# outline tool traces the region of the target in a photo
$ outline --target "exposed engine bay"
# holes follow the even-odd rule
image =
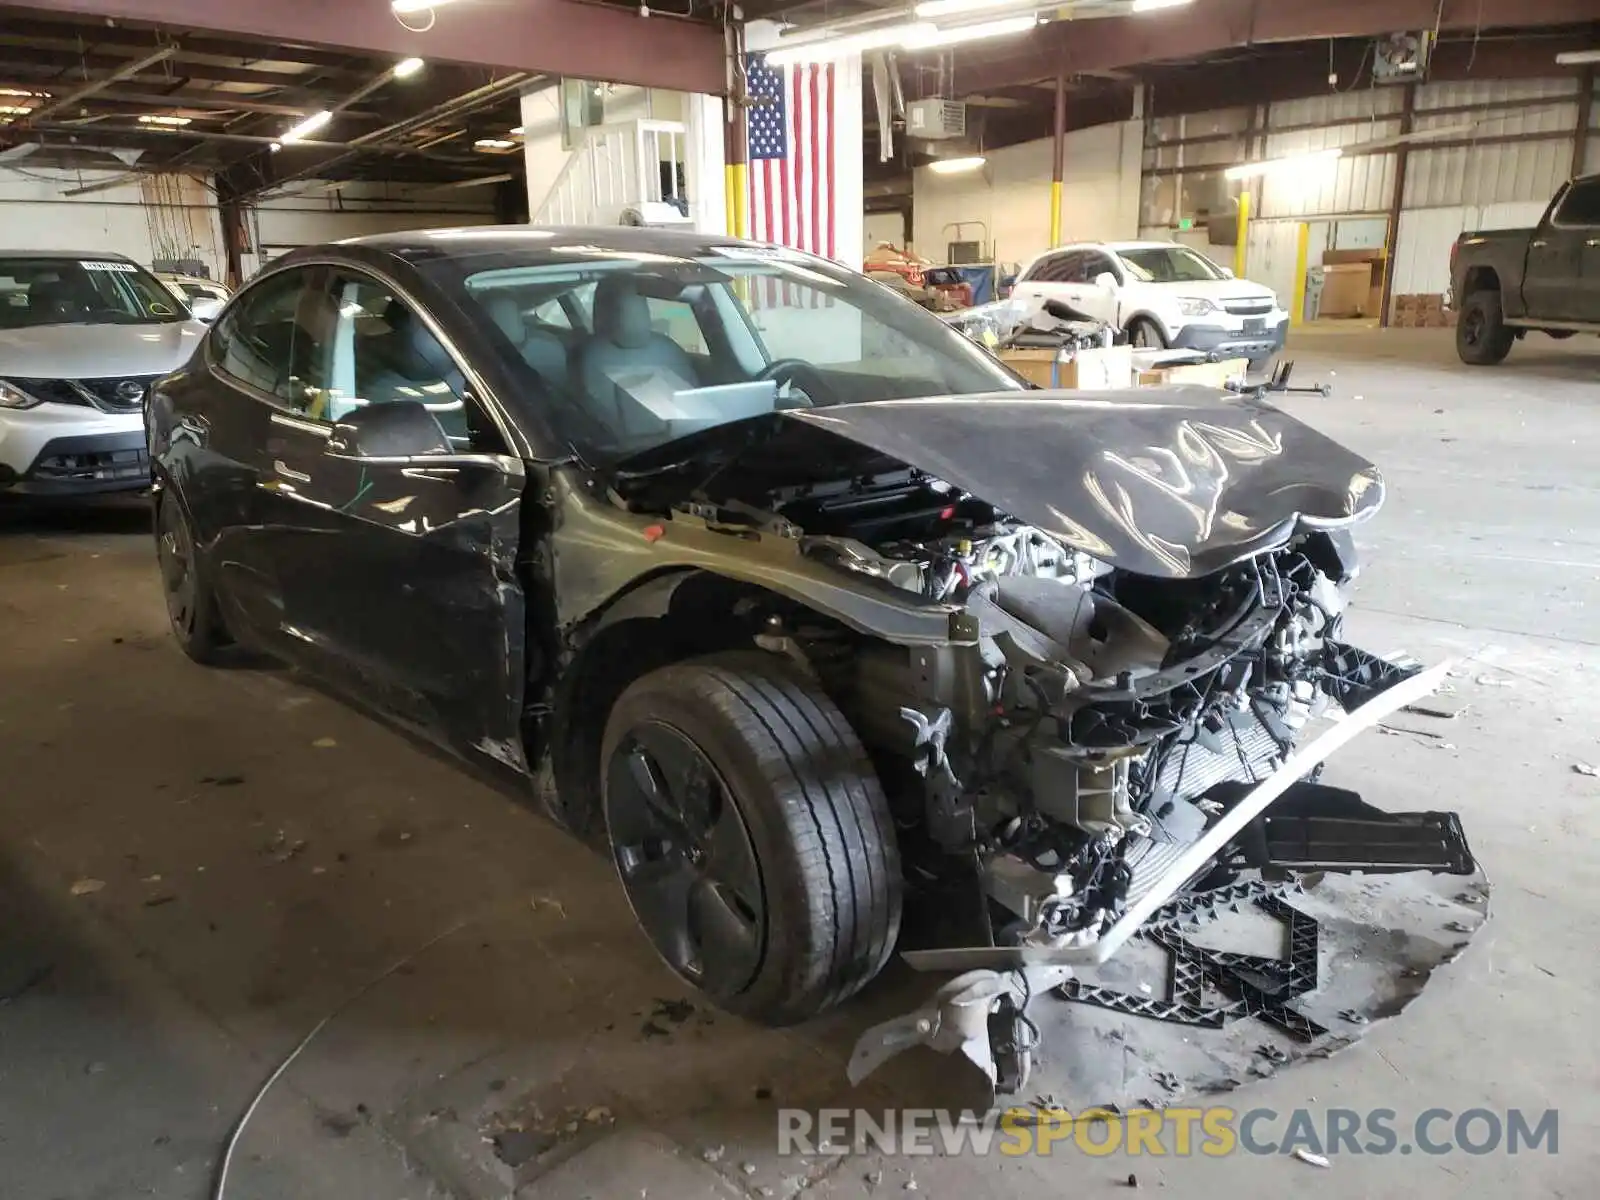
[[[946,852],[979,854],[989,896],[1012,915],[1004,936],[1035,940],[1092,939],[1156,881],[1220,808],[1205,795],[1223,781],[1257,782],[1277,769],[1305,723],[1362,685],[1350,677],[1352,652],[1338,641],[1343,602],[1339,589],[1355,572],[1349,538],[1321,532],[1197,580],[1155,580],[1114,569],[1030,526],[1001,517],[920,540],[873,505],[877,545],[835,534],[801,539],[808,553],[922,596],[965,606],[974,643],[930,651],[866,644],[842,658],[850,677],[829,680],[871,748],[911,757],[924,782],[926,830]],[[931,521],[948,526],[971,500],[934,481],[919,481],[941,503]],[[809,644],[804,629],[791,632],[814,669],[835,671],[823,638]],[[909,676],[938,679],[934,705]]]

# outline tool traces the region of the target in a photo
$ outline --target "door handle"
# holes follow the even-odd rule
[[[288,466],[280,459],[273,462],[274,471],[281,476],[299,482],[309,482],[312,477],[308,474],[294,470]]]

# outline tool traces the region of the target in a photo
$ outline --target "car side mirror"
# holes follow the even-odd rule
[[[327,445],[327,453],[341,457],[361,459],[388,458],[408,458],[452,454],[453,448],[441,425],[420,401],[402,400],[358,407],[346,414],[335,424]]]
[[[1235,279],[1235,273],[1231,268],[1225,267],[1219,267],[1220,270],[1223,277],[1227,279]]]
[[[1094,281],[1095,286],[1103,290],[1114,291],[1117,286],[1117,279],[1111,272],[1101,272],[1095,276]]]
[[[190,302],[190,312],[194,319],[207,324],[214,322],[224,305],[222,300],[214,298],[196,298]]]

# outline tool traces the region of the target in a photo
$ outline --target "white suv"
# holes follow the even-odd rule
[[[148,488],[150,479],[143,420],[144,399],[152,383],[188,362],[207,326],[193,319],[188,307],[147,271],[122,256],[92,253],[0,252],[0,495],[69,496]]]
[[[1245,357],[1258,366],[1283,348],[1289,318],[1270,288],[1240,279],[1189,247],[1161,242],[1078,243],[1046,252],[1029,263],[1014,286],[1014,296],[1059,299],[1085,315],[1126,330],[1133,345],[1148,348],[1186,348],[1201,351],[1214,359]]]

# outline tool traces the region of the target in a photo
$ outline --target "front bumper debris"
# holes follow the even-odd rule
[[[913,951],[904,956],[915,969],[963,971],[908,1017],[878,1025],[859,1038],[849,1074],[854,1083],[905,1050],[920,1044],[964,1057],[984,1072],[993,1096],[1016,1096],[1032,1083],[1071,1107],[1163,1104],[1179,1092],[1226,1090],[1270,1065],[1328,1053],[1354,1040],[1363,1025],[1404,1008],[1434,969],[1455,957],[1487,916],[1487,889],[1453,813],[1384,814],[1350,792],[1301,781],[1338,749],[1389,714],[1437,689],[1450,664],[1442,664],[1371,692],[1336,725],[1295,752],[1270,778],[1221,798],[1225,810],[1148,891],[1100,936],[1043,944]],[[1235,881],[1209,890],[1183,892],[1185,886],[1226,855]]]

